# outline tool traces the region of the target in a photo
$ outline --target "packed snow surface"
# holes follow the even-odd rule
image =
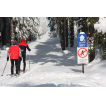
[[[65,48],[67,49],[63,51],[61,50],[60,39],[56,37],[53,37],[53,35],[50,39],[50,35],[47,33],[43,35],[42,34],[41,38],[35,41],[33,41],[29,43],[28,44],[31,49],[31,52],[27,51],[26,62],[26,70],[27,72],[23,74],[22,71],[19,77],[10,77],[11,71],[11,66],[10,59],[7,63],[3,76],[0,76],[0,86],[3,87],[28,87],[101,87],[106,86],[106,61],[101,61],[99,57],[100,57],[100,53],[99,49],[96,49],[96,55],[95,59],[91,63],[87,64],[84,65],[84,73],[82,73],[82,66],[81,64],[77,64],[77,46]],[[7,51],[5,50],[1,50],[0,59],[0,64],[1,62],[0,69],[0,74],[2,74],[7,60],[6,61]],[[21,61],[21,70],[23,67],[23,65]],[[30,71],[29,68],[29,62],[30,64]],[[16,73],[16,71],[13,72]],[[76,41],[77,43],[77,38]]]

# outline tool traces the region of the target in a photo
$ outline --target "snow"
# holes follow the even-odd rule
[[[88,64],[84,65],[84,75],[82,72],[82,66],[81,64],[77,64],[77,45],[73,47],[69,47],[65,49],[67,50],[62,51],[61,48],[60,43],[60,39],[56,37],[49,37],[48,32],[47,33],[41,36],[41,38],[35,41],[33,41],[28,44],[31,49],[30,56],[30,72],[29,69],[29,53],[27,50],[26,68],[27,72],[25,74],[21,73],[21,74],[19,77],[15,78],[16,77],[10,78],[10,70],[11,66],[10,61],[8,62],[4,72],[3,76],[0,76],[0,86],[3,87],[105,87],[106,85],[106,76],[105,78],[106,73],[105,68],[106,70],[106,64],[105,66],[106,61],[101,61],[99,57],[101,56],[100,53],[99,49],[96,49],[96,56],[94,61]],[[0,69],[0,73],[1,75],[3,71],[6,63],[6,59],[7,51],[5,50],[1,50],[0,59],[1,66]],[[23,64],[21,62],[21,70],[22,68]],[[76,41],[77,43],[77,39],[75,39]]]
[[[103,31],[102,32],[103,34],[106,33],[106,17],[99,17],[99,21],[94,24],[95,31],[96,30],[99,32]]]
[[[80,34],[85,34],[85,32],[80,32]]]

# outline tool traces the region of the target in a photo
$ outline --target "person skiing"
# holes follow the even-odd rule
[[[16,75],[20,74],[18,72],[19,68],[19,64],[18,63],[19,57],[21,57],[20,50],[19,46],[17,46],[17,41],[15,40],[14,39],[13,44],[9,49],[7,55],[7,61],[9,61],[9,56],[10,54],[11,66],[11,76],[13,76],[14,70],[14,63],[15,61],[16,71]]]
[[[20,72],[20,67],[21,61],[23,57],[23,72],[25,72],[26,62],[26,49],[27,47],[28,51],[32,51],[31,50],[28,45],[25,41],[24,37],[22,40],[21,38],[21,42],[17,45],[20,47],[21,51],[22,58],[20,58],[19,61],[19,74]]]

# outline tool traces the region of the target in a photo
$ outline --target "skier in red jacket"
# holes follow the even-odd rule
[[[28,51],[32,51],[31,50],[28,45],[25,41],[24,37],[22,40],[21,38],[21,42],[17,45],[19,46],[21,50],[21,54],[23,59],[23,72],[25,72],[26,62],[26,49],[27,47]],[[19,62],[19,73],[20,71],[20,67],[21,61],[22,59],[20,57]]]
[[[16,70],[16,75],[18,75],[19,64],[18,66],[19,54],[21,57],[20,50],[19,46],[17,46],[17,41],[15,39],[13,42],[13,46],[10,47],[8,51],[7,57],[7,61],[9,61],[9,56],[10,54],[11,66],[11,75],[13,75],[14,66],[14,62],[15,62]]]

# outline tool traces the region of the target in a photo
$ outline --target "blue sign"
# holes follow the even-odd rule
[[[87,47],[87,38],[86,34],[78,34],[78,47]]]

